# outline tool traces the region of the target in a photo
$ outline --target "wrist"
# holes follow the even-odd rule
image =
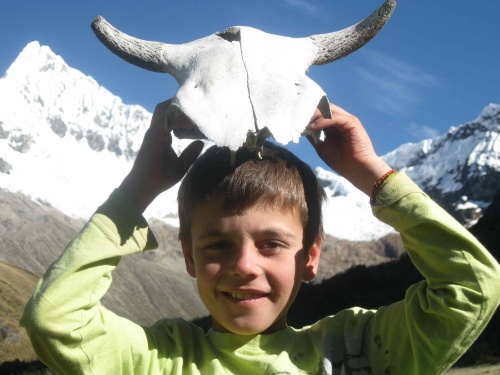
[[[386,173],[378,180],[374,183],[371,195],[370,196],[370,205],[377,205],[377,196],[379,192],[386,183],[394,176],[399,173],[396,169],[392,169]]]
[[[147,190],[143,184],[136,184],[137,179],[133,179],[129,174],[122,182],[119,186],[118,189],[125,193],[128,197],[133,203],[140,214],[144,213],[146,209],[152,202],[156,198],[156,194]]]
[[[380,158],[378,158],[364,165],[360,165],[356,167],[352,177],[345,176],[351,183],[368,196],[371,196],[373,192],[374,186],[385,174],[392,170],[392,168]]]

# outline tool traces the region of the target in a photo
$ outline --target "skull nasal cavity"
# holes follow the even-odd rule
[[[233,42],[233,41],[240,42],[241,38],[240,37],[240,30],[237,28],[230,28],[226,30],[218,33],[216,35],[226,40],[226,41]]]

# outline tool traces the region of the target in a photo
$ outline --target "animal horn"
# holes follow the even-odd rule
[[[168,72],[168,64],[165,60],[165,48],[168,44],[157,42],[143,40],[132,37],[120,31],[114,27],[102,17],[98,16],[93,22],[91,26],[98,39],[111,51],[128,62],[145,69],[156,72]]]
[[[358,49],[364,45],[376,35],[389,19],[396,5],[395,0],[387,0],[384,4],[364,20],[354,25],[339,31],[323,34],[319,34],[310,36],[317,49],[315,58],[311,65],[319,65],[326,64],[344,57]]]

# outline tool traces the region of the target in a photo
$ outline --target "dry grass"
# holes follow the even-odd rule
[[[24,361],[31,361],[36,358],[25,330],[19,326],[18,321],[22,313],[24,306],[31,295],[37,283],[38,276],[6,263],[0,262],[0,363],[17,359]]]

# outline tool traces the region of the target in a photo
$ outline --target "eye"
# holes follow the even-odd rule
[[[263,245],[264,248],[277,248],[282,247],[282,244],[277,241],[267,241],[269,242],[265,242]]]
[[[278,252],[287,248],[287,245],[280,241],[272,240],[270,241],[266,241],[262,243],[259,247],[259,251],[262,253],[269,254]]]
[[[231,249],[231,245],[229,243],[221,241],[217,242],[215,242],[207,244],[204,248],[206,250],[219,251],[223,250],[227,250]]]

